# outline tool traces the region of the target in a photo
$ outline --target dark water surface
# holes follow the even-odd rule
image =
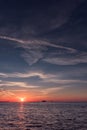
[[[49,103],[45,102],[47,103],[26,103],[22,104],[18,103],[0,103],[0,130],[87,130],[87,103]]]

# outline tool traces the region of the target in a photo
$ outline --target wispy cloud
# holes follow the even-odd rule
[[[30,71],[32,72],[22,73],[17,73],[19,72],[13,73],[0,73],[0,77],[5,78],[10,78],[8,77],[13,78],[26,78],[38,76],[39,78],[44,79],[54,77],[56,76],[52,74],[47,74],[43,72],[41,72],[35,71],[37,72]]]
[[[21,82],[17,82],[5,81],[1,81],[0,83],[0,87],[4,87],[2,88],[6,87],[6,89],[10,87],[14,87],[18,86],[17,87],[23,88],[21,87],[26,88],[28,87],[27,83]],[[12,89],[13,89],[14,88],[12,88]]]
[[[66,79],[60,79],[60,80],[56,77],[57,78],[44,79],[43,82],[50,83],[57,83],[59,85],[57,86],[62,85],[63,86],[71,84],[87,84],[87,81],[85,80],[80,80],[76,79],[75,81],[75,79],[69,80],[71,79],[66,80],[68,79],[64,80]]]
[[[46,53],[47,53],[49,48],[52,47],[55,49],[59,49],[57,50],[61,49],[65,51],[67,51],[71,53],[76,53],[77,50],[76,50],[72,48],[66,47],[59,45],[51,43],[46,41],[40,40],[32,40],[34,41],[29,41],[30,43],[25,44],[25,43],[21,45],[20,45],[24,50],[24,51],[21,55],[29,65],[31,65],[38,62],[40,59],[41,61],[46,57]]]
[[[70,53],[75,53],[78,51],[72,48],[63,46],[53,43],[47,41],[42,39],[42,40],[37,38],[37,39],[34,38],[29,40],[25,40],[12,37],[2,36],[0,36],[1,39],[4,39],[17,42],[15,44],[15,45],[16,48],[20,48],[20,46],[23,50],[20,55],[22,56],[20,57],[23,57],[26,62],[30,65],[31,65],[38,62],[39,60],[43,60],[46,56],[46,52],[47,53],[49,48],[52,47],[55,49],[62,49],[62,51],[68,51]]]
[[[81,52],[80,53],[77,53],[73,55],[70,55],[71,56],[59,55],[56,53],[56,56],[52,56],[51,58],[50,55],[47,58],[43,59],[43,61],[47,62],[52,64],[56,64],[56,65],[76,65],[76,64],[80,64],[80,63],[87,63],[87,53]],[[66,53],[65,53],[66,54]],[[57,56],[57,57],[56,57]]]
[[[51,83],[58,84],[58,86],[60,85],[71,84],[79,83],[77,84],[84,83],[82,84],[87,83],[85,80],[86,79],[79,80],[79,76],[83,76],[87,74],[86,73],[85,68],[83,69],[78,68],[79,69],[75,70],[70,71],[72,70],[61,71],[57,73],[53,72],[54,73],[50,73],[41,71],[33,71],[22,73],[17,72],[13,73],[0,73],[0,77],[5,79],[8,78],[14,78],[12,79],[16,78],[24,80],[25,79],[29,79],[32,78],[32,79],[36,77],[38,77],[40,78],[35,81],[36,83],[37,81],[36,86],[37,88],[38,84],[38,82],[39,84],[40,82],[39,87],[42,86],[42,88],[45,84],[46,86],[46,83],[50,85]],[[6,82],[4,83],[8,85],[6,86],[10,85],[8,86],[17,85],[22,87],[26,87],[30,86],[28,83],[24,82]],[[74,78],[71,76],[77,77],[76,79]],[[35,87],[33,86],[31,85],[31,87]],[[1,79],[0,84],[2,81]],[[71,79],[68,78],[71,77],[73,78],[69,78]],[[43,85],[40,84],[43,83]],[[29,80],[25,80],[27,81]]]
[[[32,85],[26,82],[19,82],[15,81],[17,82],[7,81],[1,81],[0,84],[0,90],[1,92],[5,91],[22,91],[20,90],[26,91],[30,91],[28,90],[32,91],[35,90],[39,90],[37,89],[41,86],[33,85]],[[3,90],[4,91],[2,91],[2,90]]]

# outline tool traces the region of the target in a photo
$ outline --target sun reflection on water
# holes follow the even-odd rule
[[[19,123],[20,129],[25,129],[25,122],[24,109],[24,104],[21,102],[19,105],[18,113]]]

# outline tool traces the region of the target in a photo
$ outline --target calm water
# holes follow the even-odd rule
[[[0,130],[87,130],[87,103],[27,103],[23,104],[17,103],[0,103]]]

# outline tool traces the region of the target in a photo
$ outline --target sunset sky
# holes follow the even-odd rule
[[[0,101],[19,101],[20,97],[25,98],[26,101],[39,101],[43,100],[56,101],[87,101],[87,0],[0,0]]]

